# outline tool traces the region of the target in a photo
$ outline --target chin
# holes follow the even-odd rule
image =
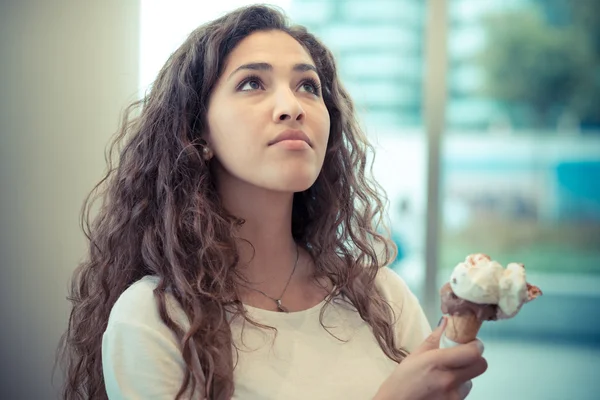
[[[271,182],[273,184],[269,185],[273,190],[287,192],[301,192],[306,190],[310,188],[315,182],[319,174],[313,173],[301,173],[301,171],[296,171],[293,173],[287,174],[283,174],[278,177]]]

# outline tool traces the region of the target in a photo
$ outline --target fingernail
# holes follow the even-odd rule
[[[443,322],[445,317],[443,316],[442,316],[439,321],[437,325],[439,327],[442,323]]]
[[[484,345],[482,341],[478,339],[476,341],[478,347],[480,351],[480,354],[483,354],[484,350]]]
[[[471,390],[473,385],[471,380],[469,380],[461,385],[459,388],[459,393],[461,397],[462,398],[466,398],[468,394],[469,394]]]

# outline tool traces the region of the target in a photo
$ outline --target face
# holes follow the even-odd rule
[[[216,177],[218,185],[231,184],[247,184],[273,191],[296,192],[308,189],[316,180],[323,164],[329,134],[330,122],[320,89],[321,83],[311,56],[295,39],[282,31],[255,32],[240,42],[227,58],[224,70],[212,93],[207,115],[208,131],[205,137],[216,158]]]

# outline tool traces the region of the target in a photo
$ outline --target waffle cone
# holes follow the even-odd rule
[[[445,332],[445,336],[456,343],[465,344],[475,339],[481,326],[483,321],[479,319],[472,313],[467,313],[465,314],[448,316],[447,325]]]

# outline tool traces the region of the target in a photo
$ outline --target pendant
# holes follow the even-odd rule
[[[277,305],[278,310],[282,312],[288,313],[289,312],[282,304],[280,299],[275,300],[275,301]]]

